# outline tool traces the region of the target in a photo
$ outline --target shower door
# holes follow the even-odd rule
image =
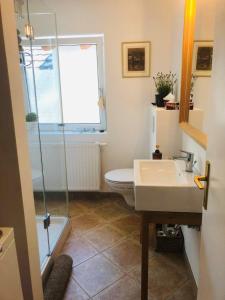
[[[56,19],[54,14],[50,13],[30,13],[30,21],[34,29],[35,35],[32,41],[32,55],[33,59],[36,94],[36,98],[39,120],[40,138],[42,149],[42,159],[45,193],[45,202],[47,214],[51,218],[49,228],[48,226],[50,252],[52,252],[57,241],[67,221],[68,213],[68,203],[67,180],[66,163],[65,140],[63,121],[63,116],[61,96],[58,51],[56,25]]]
[[[24,86],[24,102],[26,113],[26,121],[29,144],[29,149],[32,172],[32,176],[35,205],[40,258],[40,263],[43,267],[47,257],[51,255],[68,221],[68,202],[65,139],[64,133],[63,120],[59,74],[58,53],[55,15],[51,13],[33,13],[26,11],[17,16],[18,39],[20,52],[20,63]]]

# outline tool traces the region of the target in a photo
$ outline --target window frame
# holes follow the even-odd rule
[[[52,37],[38,37],[32,42],[32,46],[38,46],[49,45],[49,40],[53,40],[57,47],[57,56],[58,60],[57,65],[58,65],[59,81],[59,93],[61,104],[61,108],[63,112],[63,102],[61,89],[60,58],[59,54],[60,46],[65,46],[87,44],[92,44],[96,45],[97,62],[98,80],[99,99],[101,96],[104,100],[104,107],[99,109],[99,113],[100,123],[63,123],[65,122],[59,124],[55,123],[40,123],[40,127],[41,131],[53,131],[59,132],[63,130],[65,131],[84,132],[93,132],[106,131],[107,127],[106,114],[106,103],[105,80],[104,55],[104,34],[100,34],[96,35],[72,35],[58,36],[58,38]],[[25,46],[29,46],[29,44],[24,43]],[[63,118],[63,113],[62,114],[62,120]]]

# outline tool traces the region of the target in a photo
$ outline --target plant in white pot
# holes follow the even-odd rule
[[[27,114],[26,117],[27,127],[29,131],[34,131],[37,127],[38,121],[38,117],[36,113],[32,112],[31,112]]]
[[[167,74],[163,74],[162,72],[158,72],[156,76],[152,78],[154,79],[154,80],[157,93],[156,96],[156,103],[158,107],[164,107],[165,104],[163,98],[164,98],[170,93],[172,93],[172,95],[174,91],[174,87],[177,81],[176,76],[176,74],[174,74],[171,72]]]

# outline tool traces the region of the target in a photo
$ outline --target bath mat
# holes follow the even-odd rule
[[[71,257],[67,255],[59,255],[55,260],[50,274],[48,279],[47,280],[44,290],[44,300],[62,300],[68,284],[70,277],[71,274],[73,261]]]

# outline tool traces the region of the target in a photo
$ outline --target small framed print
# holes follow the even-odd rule
[[[211,75],[212,70],[213,50],[213,41],[194,41],[193,61],[193,72],[194,76],[201,77],[210,77]]]
[[[150,63],[151,43],[149,42],[125,42],[123,43],[122,44],[122,73],[123,77],[149,77],[150,75]]]

